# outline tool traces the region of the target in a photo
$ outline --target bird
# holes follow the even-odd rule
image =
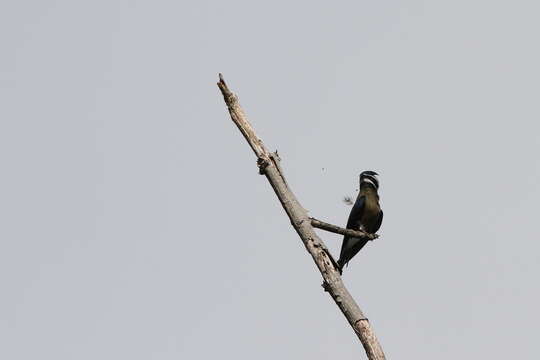
[[[380,228],[383,217],[383,212],[380,207],[378,191],[379,187],[379,182],[377,178],[378,175],[375,171],[363,171],[360,175],[360,190],[349,216],[346,227],[347,229],[362,230],[373,235]],[[368,240],[352,237],[345,235],[343,239],[340,255],[338,262],[339,272],[342,273],[344,266],[361,250]]]

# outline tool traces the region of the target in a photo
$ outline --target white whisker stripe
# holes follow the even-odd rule
[[[371,184],[375,187],[377,187],[377,184],[371,179],[367,177],[365,178],[364,179],[363,177],[362,182],[366,182]]]

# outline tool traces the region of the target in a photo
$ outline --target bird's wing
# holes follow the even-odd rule
[[[365,200],[366,200],[365,196],[361,196],[359,197],[358,197],[352,209],[351,210],[346,227],[349,229],[359,229],[359,225],[358,224],[363,214],[364,209],[365,205]]]
[[[358,242],[363,240],[356,238],[352,238],[348,236],[344,236],[340,253],[340,257],[338,261],[338,265],[341,273],[343,266],[357,253],[353,249]],[[360,220],[363,214],[365,206],[365,196],[359,196],[356,201],[350,213],[346,227],[349,229],[359,230],[360,226]]]
[[[383,217],[383,212],[384,211],[380,210],[377,221],[375,224],[374,228],[374,232],[378,231],[382,223]]]

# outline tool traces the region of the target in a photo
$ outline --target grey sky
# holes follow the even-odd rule
[[[332,2],[178,1],[4,1],[0,3],[0,138],[2,173],[0,180],[0,285],[0,359],[292,359],[365,358],[364,352],[328,295],[322,292],[320,276],[290,225],[265,179],[257,174],[254,156],[229,119],[215,83],[220,71],[238,95],[250,119],[269,148],[279,150],[289,183],[311,215],[343,226],[350,209],[341,200],[344,195],[354,195],[360,171],[370,169],[380,172],[382,205],[385,213],[380,239],[364,248],[344,273],[345,282],[372,323],[389,359],[537,358],[540,246],[536,221],[540,199],[539,4],[526,1],[377,1]],[[336,255],[342,237],[320,233]]]

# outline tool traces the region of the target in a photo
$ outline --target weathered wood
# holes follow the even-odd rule
[[[374,240],[378,238],[378,234],[370,234],[365,232],[361,230],[357,230],[342,228],[332,224],[327,223],[317,219],[311,217],[310,219],[313,227],[317,228],[331,232],[343,235],[347,235],[353,237],[364,239],[369,241]]]
[[[232,119],[256,155],[260,173],[265,175],[274,190],[292,225],[312,257],[324,280],[324,288],[331,296],[348,321],[360,340],[370,360],[383,360],[385,356],[369,322],[344,285],[335,263],[325,245],[315,232],[310,218],[293,193],[289,188],[279,165],[280,160],[276,153],[269,153],[262,141],[256,134],[239,103],[238,99],[228,88],[220,73],[218,85],[222,93]]]

